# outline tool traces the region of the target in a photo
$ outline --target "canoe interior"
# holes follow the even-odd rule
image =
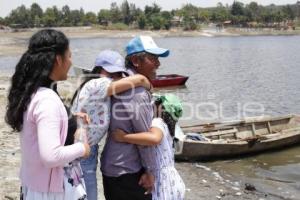
[[[219,158],[232,157],[244,154],[249,154],[269,150],[276,149],[300,143],[300,117],[296,115],[287,115],[289,116],[277,117],[272,117],[256,118],[228,123],[202,124],[182,128],[186,134],[193,133],[204,135],[207,141],[197,141],[188,139],[182,140],[183,146],[181,152],[177,152],[177,158],[203,160]]]
[[[213,125],[215,124],[206,124],[198,125],[187,127],[182,128],[185,133],[190,132],[200,133],[209,138],[213,140],[220,139],[228,139],[226,140],[234,139],[232,140],[240,139],[244,139],[253,137],[258,136],[266,136],[276,134],[283,133],[287,130],[293,128],[300,128],[300,116],[289,116],[281,117],[277,117],[266,119],[259,119],[259,118],[251,120],[246,120],[234,123],[228,123]]]

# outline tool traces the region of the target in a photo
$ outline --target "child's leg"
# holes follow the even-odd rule
[[[91,146],[91,152],[90,156],[86,159],[82,159],[81,162],[80,162],[84,177],[85,184],[87,192],[87,196],[88,200],[97,200],[97,183],[96,174],[98,159],[98,144],[96,145]]]

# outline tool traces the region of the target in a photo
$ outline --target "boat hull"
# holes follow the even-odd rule
[[[207,142],[201,142],[185,141],[183,145],[182,154],[175,154],[175,158],[179,160],[212,160],[230,158],[239,156],[247,154],[253,154],[262,152],[266,151],[279,149],[298,144],[300,143],[300,132],[290,137],[283,138],[279,140],[273,140],[257,142],[252,145],[245,141],[235,144],[211,144]]]
[[[254,154],[266,151],[275,150],[291,146],[300,144],[300,125],[295,123],[292,127],[288,127],[288,125],[283,125],[286,127],[283,130],[269,134],[260,134],[263,132],[261,130],[257,130],[260,135],[260,137],[253,138],[249,137],[242,139],[232,140],[228,141],[224,140],[222,142],[202,141],[195,141],[187,139],[181,141],[181,145],[180,152],[175,152],[175,158],[178,160],[212,160],[223,159],[233,157],[237,157],[243,155],[250,154]],[[237,129],[243,129],[245,132],[246,128],[245,127],[252,123],[240,125]],[[278,121],[274,121],[273,124],[278,127],[280,126]],[[263,130],[262,122],[259,123]],[[268,120],[264,123],[270,123]],[[283,121],[283,119],[280,120]]]
[[[184,85],[188,79],[190,77],[175,74],[172,74],[168,75],[158,75],[156,79],[150,81],[152,82],[153,87],[164,87],[175,86]]]

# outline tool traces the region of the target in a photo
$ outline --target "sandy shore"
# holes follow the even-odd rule
[[[186,185],[186,200],[215,199],[235,200],[258,199],[262,200],[265,199],[272,199],[274,198],[269,198],[262,193],[252,192],[245,189],[245,183],[239,180],[239,177],[234,177],[230,174],[223,174],[220,172],[215,171],[207,167],[205,163],[176,163],[176,166]],[[20,149],[18,133],[13,133],[9,127],[4,122],[5,109],[7,102],[7,94],[9,87],[9,78],[1,76],[0,79],[0,102],[1,106],[0,127],[0,166],[1,164],[0,173],[0,199],[8,199],[6,200],[18,199],[20,182],[18,175],[20,164]],[[70,86],[76,85],[77,80],[73,78],[68,81],[59,84],[59,90],[62,95],[69,97],[72,95],[74,90],[70,89]],[[101,178],[101,174],[98,169],[97,177],[98,175],[98,188],[100,196],[100,199],[104,199]],[[100,149],[100,153],[103,146],[101,142]]]

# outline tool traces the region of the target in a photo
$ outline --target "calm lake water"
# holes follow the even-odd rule
[[[159,38],[155,39],[159,45],[170,49],[172,54],[167,58],[162,58],[158,74],[176,73],[189,76],[186,87],[176,88],[166,88],[156,91],[163,93],[169,92],[176,93],[182,100],[184,104],[184,115],[180,124],[189,124],[208,121],[233,120],[251,116],[264,115],[270,115],[274,116],[292,113],[300,113],[300,55],[300,36],[259,36],[255,37],[223,37],[211,38],[201,37]],[[295,147],[287,150],[272,153],[268,153],[253,157],[249,157],[238,160],[220,161],[206,164],[213,168],[234,174],[240,177],[246,182],[254,183],[258,188],[279,196],[283,196],[293,199],[300,199],[300,147]],[[73,53],[73,66],[91,67],[96,56],[99,51],[106,48],[116,50],[124,54],[123,48],[129,38],[120,39],[110,38],[92,38],[88,39],[71,39],[71,46]],[[10,74],[20,56],[0,56],[0,68],[2,72]]]

